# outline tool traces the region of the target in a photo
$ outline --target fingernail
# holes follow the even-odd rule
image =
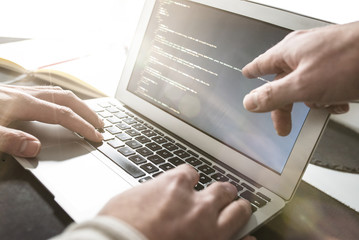
[[[98,121],[100,128],[103,128],[104,126],[104,121],[100,118],[99,117]]]
[[[96,131],[96,136],[101,140],[103,140],[103,136],[100,132]]]
[[[255,111],[258,107],[258,95],[255,91],[248,94],[244,97],[243,104],[245,108],[249,111]]]
[[[23,141],[20,147],[20,149],[19,151],[21,155],[28,157],[35,157],[39,151],[41,146],[41,144],[40,142],[35,140],[35,141],[34,141],[27,140]]]
[[[334,113],[338,114],[342,114],[347,112],[348,111],[346,107],[340,106],[335,106],[333,109]]]
[[[226,184],[225,187],[229,192],[237,193],[237,189],[234,185],[230,184]]]

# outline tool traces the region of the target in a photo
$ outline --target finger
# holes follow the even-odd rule
[[[276,130],[278,135],[281,136],[286,136],[290,133],[292,126],[291,114],[292,108],[293,105],[291,104],[288,105],[280,109],[273,110],[271,113],[271,117],[273,122],[274,127]]]
[[[255,240],[257,239],[253,236],[245,236],[245,237],[241,239],[243,240]]]
[[[184,180],[184,182],[188,183],[190,188],[193,189],[194,186],[198,183],[199,179],[199,175],[197,171],[191,166],[188,164],[183,164],[181,165],[168,171],[167,174],[162,174],[158,177],[166,177],[167,175],[171,177],[180,178]]]
[[[332,105],[326,108],[329,113],[336,114],[341,114],[345,113],[349,111],[349,104],[345,103],[347,104],[342,104]]]
[[[281,108],[289,104],[293,103],[302,96],[298,93],[296,94],[292,93],[296,91],[295,87],[291,86],[291,82],[294,75],[292,73],[279,80],[273,81],[265,84],[252,91],[244,97],[243,102],[244,107],[249,111],[256,112],[268,112],[277,109]]]
[[[98,142],[103,139],[102,135],[89,123],[82,118],[73,111],[70,108],[52,103],[39,99],[34,98],[28,102],[28,106],[25,108],[23,110],[18,117],[19,120],[34,120],[52,124],[59,124],[67,128],[72,131],[76,132],[88,139],[92,141]]]
[[[310,103],[306,102],[305,104],[309,107],[311,108],[320,109],[326,109],[329,113],[336,114],[341,114],[345,113],[349,111],[350,107],[348,103],[336,104],[331,104],[333,105],[328,104]]]
[[[94,111],[84,102],[79,98],[71,91],[67,90],[63,90],[62,88],[58,87],[39,86],[35,88],[23,88],[22,90],[37,98],[53,103],[71,108],[74,112],[80,116],[91,124],[96,128],[103,128],[104,123]]]
[[[218,219],[218,226],[220,231],[229,235],[228,238],[231,237],[242,228],[244,227],[244,226],[248,221],[252,213],[250,204],[247,200],[241,199],[240,199],[236,201],[233,201],[226,207],[222,210]]]
[[[39,140],[33,136],[27,133],[21,131],[0,126],[0,152],[4,152],[14,156],[25,157],[34,157],[40,152],[41,144]]]
[[[205,197],[209,197],[212,202],[213,207],[216,209],[221,210],[226,206],[232,201],[234,200],[237,195],[237,189],[231,184],[227,182],[216,182],[212,184],[207,188],[199,193],[204,195]]]
[[[261,55],[256,58],[250,63],[245,66],[242,70],[243,75],[249,78],[253,78],[263,76],[269,74],[274,74],[284,72],[288,72],[290,69],[283,59],[282,54],[280,54],[281,50],[276,46],[273,47]]]

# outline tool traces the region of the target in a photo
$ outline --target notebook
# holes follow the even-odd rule
[[[114,98],[91,99],[86,102],[107,122],[103,132],[105,140],[100,144],[89,143],[78,135],[58,126],[35,122],[24,122],[20,128],[32,133],[41,140],[43,146],[38,158],[29,160],[16,158],[24,167],[33,173],[54,196],[55,201],[77,222],[93,217],[112,196],[151,179],[181,164],[190,164],[200,172],[200,180],[195,189],[199,192],[214,181],[229,181],[238,188],[238,195],[251,201],[253,213],[247,225],[238,233],[237,238],[246,235],[278,214],[293,196],[328,119],[326,111],[311,110],[302,103],[295,103],[292,112],[293,125],[291,133],[285,137],[276,136],[269,113],[250,113],[243,108],[242,101],[246,93],[268,81],[273,81],[274,76],[270,75],[254,79],[248,79],[243,76],[241,70],[245,65],[285,37],[290,31],[328,25],[324,22],[249,2],[234,0],[208,1],[164,0],[146,0],[137,31]]]

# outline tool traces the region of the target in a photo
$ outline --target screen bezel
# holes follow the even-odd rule
[[[215,158],[220,160],[242,174],[287,200],[291,198],[296,188],[318,140],[325,126],[328,116],[328,112],[317,110],[310,110],[299,135],[286,164],[281,174],[277,173],[245,156],[211,137],[198,130],[166,112],[128,91],[127,86],[132,74],[133,69],[152,13],[156,0],[146,0],[136,33],[124,68],[122,74],[121,80],[116,93],[116,98],[126,105],[192,144],[204,151]],[[223,0],[219,1],[213,0],[197,0],[190,2],[195,2],[238,14],[293,30],[317,27],[328,25],[328,23],[276,9],[248,2],[233,0]]]

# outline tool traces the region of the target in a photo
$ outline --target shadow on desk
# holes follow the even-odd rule
[[[47,239],[62,232],[73,220],[55,203],[52,195],[27,171],[22,168],[17,162],[10,157],[6,157],[5,160],[0,160],[0,239],[7,240]],[[303,239],[310,240],[339,240],[343,239],[347,240],[358,239],[359,233],[359,217],[358,213],[348,208],[332,198],[306,183],[302,181],[294,198],[285,208],[284,211],[270,222],[259,229],[254,233],[258,240],[265,240],[269,239],[282,240],[286,239],[295,240]]]

